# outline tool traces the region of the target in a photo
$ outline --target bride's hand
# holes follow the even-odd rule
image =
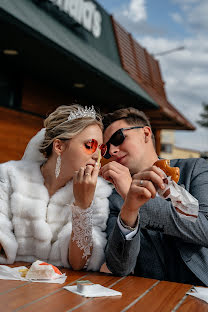
[[[97,179],[99,171],[99,167],[96,163],[95,166],[87,165],[86,168],[82,167],[78,170],[80,171],[75,171],[73,179],[73,189],[75,200],[75,206],[79,206],[80,208],[84,209],[88,208],[91,204],[93,199],[97,181]]]

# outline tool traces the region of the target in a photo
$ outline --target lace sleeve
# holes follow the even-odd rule
[[[92,214],[93,210],[92,207],[90,207],[86,209],[82,209],[77,206],[72,205],[72,228],[73,232],[72,237],[72,241],[75,241],[78,247],[82,250],[83,250],[83,254],[82,258],[86,258],[86,260],[90,254],[91,256],[91,250],[90,250],[93,244],[92,241]]]

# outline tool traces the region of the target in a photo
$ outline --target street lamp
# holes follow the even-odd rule
[[[183,46],[181,46],[179,47],[165,51],[153,54],[153,56],[160,56],[171,53],[176,51],[183,50],[186,48]]]

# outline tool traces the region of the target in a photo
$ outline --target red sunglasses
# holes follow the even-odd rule
[[[97,149],[98,148],[99,148],[101,152],[101,156],[103,157],[106,153],[107,149],[107,145],[103,144],[99,145],[98,144],[97,140],[93,139],[90,140],[85,143],[84,144],[84,150],[87,154],[92,155]]]

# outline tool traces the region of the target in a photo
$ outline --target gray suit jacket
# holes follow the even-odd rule
[[[117,225],[117,217],[123,203],[122,199],[115,190],[110,197],[110,215],[107,228],[108,240],[106,248],[106,262],[108,267],[114,274],[121,275],[127,275],[134,271],[135,275],[165,280],[202,285],[208,286],[208,162],[203,159],[179,159],[171,161],[171,166],[176,166],[180,167],[180,179],[178,184],[184,186],[199,202],[199,215],[195,223],[189,221],[180,217],[172,206],[171,201],[165,200],[159,197],[149,200],[149,202],[142,206],[140,210],[140,225],[137,233],[132,240],[127,241]]]

